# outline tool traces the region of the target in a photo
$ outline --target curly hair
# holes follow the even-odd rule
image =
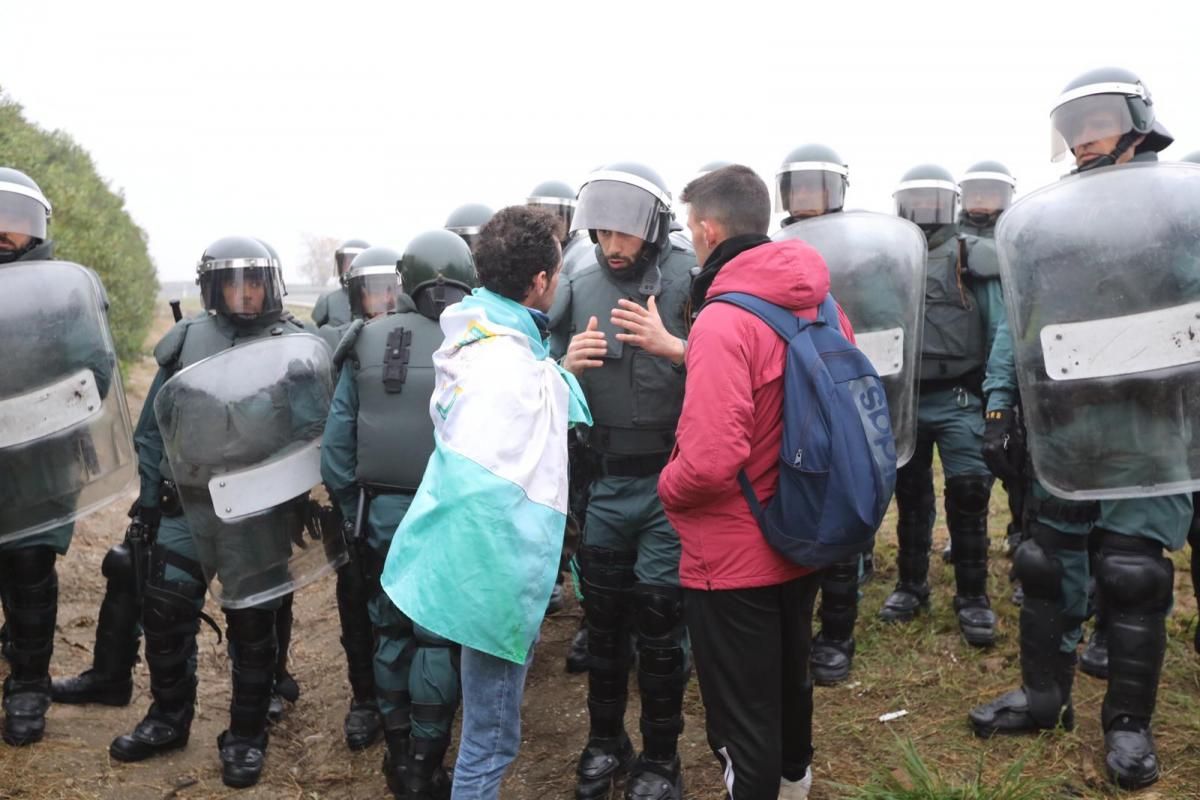
[[[561,265],[561,258],[558,247],[561,235],[561,222],[552,214],[523,205],[516,205],[501,209],[482,228],[473,249],[476,268],[480,284],[487,289],[519,303],[527,296],[535,275],[544,271],[551,278]]]

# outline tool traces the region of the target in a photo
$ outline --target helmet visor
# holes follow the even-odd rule
[[[335,262],[339,280],[344,282],[347,270],[355,257],[365,249],[360,247],[349,247],[340,249],[335,252]]]
[[[823,170],[794,170],[780,172],[777,177],[777,187],[775,211],[788,213],[792,217],[802,218],[815,216],[841,209],[844,204],[846,178],[840,174]]]
[[[571,225],[575,210],[575,201],[557,198],[548,198],[530,197],[527,202],[529,206],[549,214],[558,219],[562,227],[561,238],[565,238],[572,229]]]
[[[396,308],[397,298],[401,291],[400,280],[394,265],[388,266],[384,265],[352,270],[347,279],[347,286],[352,314],[363,319],[370,319],[380,315],[394,312]]]
[[[612,180],[596,180],[587,184],[581,189],[575,214],[569,230],[612,231],[636,237],[646,241],[656,241],[658,234],[659,215],[663,209],[662,202],[648,191],[628,183]]]
[[[1131,113],[1129,100],[1122,94],[1094,94],[1077,98],[1058,106],[1051,114],[1051,161],[1059,161],[1069,152],[1073,152],[1079,147],[1106,139],[1116,138],[1136,128]]]
[[[942,225],[954,223],[957,191],[947,188],[912,187],[899,189],[895,195],[897,215],[918,225]]]
[[[1013,192],[1013,186],[1006,182],[1000,180],[982,179],[962,180],[961,186],[962,194],[962,207],[965,213],[976,215],[993,214],[1002,211],[1012,204]]]
[[[251,319],[267,314],[280,312],[283,307],[283,290],[281,277],[277,268],[251,266],[219,268],[201,272],[199,277],[202,301],[206,310],[213,311],[227,316]]]
[[[42,240],[46,240],[47,224],[47,213],[45,207],[33,198],[7,191],[0,190],[0,233],[14,233],[33,237]]]

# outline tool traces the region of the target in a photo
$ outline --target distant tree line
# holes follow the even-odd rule
[[[100,274],[109,297],[109,318],[119,357],[125,365],[141,356],[158,289],[156,271],[148,252],[146,234],[129,216],[122,193],[113,191],[97,172],[91,156],[64,131],[46,131],[24,119],[22,107],[0,89],[0,165],[22,170],[38,183],[54,208],[49,233],[56,244],[56,257],[88,266]]]

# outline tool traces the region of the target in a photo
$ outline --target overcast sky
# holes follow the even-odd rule
[[[793,147],[813,140],[832,145],[850,166],[849,207],[890,211],[893,186],[909,166],[935,160],[959,176],[974,160],[1001,159],[1018,176],[1018,194],[1055,179],[1065,167],[1050,163],[1049,109],[1064,84],[1086,69],[1111,64],[1135,70],[1152,91],[1159,118],[1177,138],[1167,157],[1200,149],[1200,4],[1150,5],[1142,16],[1135,4],[967,3],[885,3],[633,2],[382,3],[341,0],[306,14],[300,4],[213,0],[189,4],[113,1],[8,4],[3,14],[0,84],[38,125],[68,131],[93,157],[147,235],[162,280],[188,279],[204,246],[220,236],[243,233],[264,238],[280,251],[289,277],[296,277],[305,233],[360,239],[401,249],[414,234],[443,224],[450,211],[467,201],[501,206],[522,201],[535,184],[551,178],[578,184],[590,169],[609,161],[639,160],[660,172],[676,193],[701,165],[716,158],[748,164],[773,186],[775,169]]]

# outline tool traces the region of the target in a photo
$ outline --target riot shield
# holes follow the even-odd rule
[[[898,467],[906,464],[915,450],[917,402],[916,384],[919,377],[927,247],[924,235],[916,225],[897,216],[865,211],[853,211],[825,215],[796,222],[774,234],[775,241],[798,239],[810,244],[824,257],[830,271],[831,291],[853,326],[858,348],[870,359],[885,386],[895,440]]]
[[[1200,166],[1175,163],[1135,163],[1074,175],[1018,200],[1000,219],[996,240],[1031,455],[1036,475],[1051,493],[1067,499],[1112,499],[1172,494],[1200,489],[1200,443],[1192,438],[1194,422],[1200,418],[1200,247]]]
[[[135,489],[137,474],[129,417],[98,279],[87,269],[66,261],[18,262],[0,267],[0,340],[5,348],[0,372],[0,542],[6,543],[65,525]]]
[[[211,594],[227,609],[256,605],[295,590],[337,568],[348,559],[343,539],[336,531],[324,531],[311,521],[309,491],[320,482],[319,447],[333,391],[329,350],[317,335],[296,334],[262,338],[231,348],[185,368],[162,385],[154,406],[166,453]]]

